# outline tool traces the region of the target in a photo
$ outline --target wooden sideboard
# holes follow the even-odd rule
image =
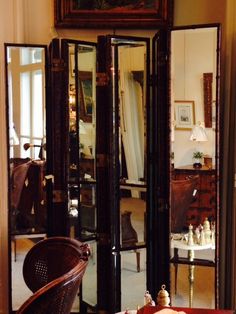
[[[187,229],[190,223],[195,227],[203,223],[204,219],[207,217],[209,221],[215,221],[216,205],[216,172],[214,168],[210,169],[203,165],[202,168],[195,168],[191,165],[186,165],[178,168],[174,168],[173,175],[173,179],[177,180],[179,179],[183,179],[189,176],[195,175],[199,175],[199,182],[197,188],[197,192],[191,205],[188,211],[186,217],[185,226]]]

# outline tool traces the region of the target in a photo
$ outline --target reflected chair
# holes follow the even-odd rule
[[[11,238],[14,245],[14,250],[15,260],[16,262],[16,243],[18,238],[45,238],[46,234],[47,221],[46,212],[46,190],[43,184],[45,169],[45,160],[32,160],[28,158],[13,158],[11,161],[11,191],[10,196],[11,204],[10,212],[11,222]]]
[[[130,211],[125,211],[121,213],[121,228],[122,248],[128,248],[135,247],[135,246],[138,242],[138,236],[136,231],[133,227],[131,221],[131,216],[132,212]],[[136,249],[134,249],[135,254],[136,252],[137,271],[138,272],[140,272],[140,251]]]
[[[62,237],[53,237],[41,241],[31,248],[25,258],[23,266],[23,276],[26,284],[30,290],[35,293],[20,307],[16,314],[69,314],[76,296],[88,263],[88,259],[90,252],[88,245],[73,239]]]
[[[186,215],[187,211],[194,199],[194,193],[196,196],[197,189],[199,182],[199,176],[198,175],[194,176],[190,176],[185,179],[177,180],[171,180],[171,233],[181,233],[185,225]]]

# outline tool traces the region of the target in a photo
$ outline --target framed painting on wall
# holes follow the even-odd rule
[[[174,102],[175,112],[175,122],[176,120],[175,129],[178,130],[191,130],[193,127],[195,123],[195,110],[194,101],[182,100],[178,100]]]
[[[121,0],[54,0],[55,24],[56,27],[71,28],[154,28],[165,25],[172,25],[173,16],[172,12],[173,8],[173,0],[129,0],[125,1]]]

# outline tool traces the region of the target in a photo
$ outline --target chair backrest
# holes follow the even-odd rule
[[[22,164],[17,164],[12,170],[11,182],[12,186],[11,193],[11,205],[12,209],[18,209],[19,204],[21,196],[21,195],[24,185],[31,162],[27,158],[26,162],[24,158],[24,160],[25,162],[20,163]]]
[[[185,224],[186,217],[186,213],[190,205],[193,200],[193,193],[197,188],[199,180],[199,176],[193,176],[191,177],[187,177],[186,179],[178,180],[171,180],[171,232],[175,233],[179,233],[183,231],[183,228]]]
[[[78,292],[88,261],[81,259],[77,265],[67,273],[52,281],[47,284],[33,294],[20,308],[17,312],[17,314],[70,314],[71,310],[74,300]],[[60,260],[57,261],[60,263]]]
[[[24,261],[23,266],[23,276],[26,284],[31,291],[34,292],[41,288],[52,281],[62,276],[71,272],[78,264],[87,262],[90,253],[88,245],[80,242],[74,239],[65,237],[52,237],[40,241],[31,248],[27,254]]]
[[[121,213],[121,227],[122,243],[122,247],[126,247],[133,246],[138,242],[138,236],[136,231],[133,227],[132,223],[131,222],[131,216],[132,212],[130,211],[125,210],[125,211]]]
[[[28,158],[13,158],[11,161],[12,168],[11,179],[11,203],[12,233],[27,233],[33,228],[40,233],[45,233],[47,225],[46,222],[46,189],[44,188],[43,181],[46,164],[45,160],[32,160]],[[34,213],[32,216],[32,208],[34,208]]]

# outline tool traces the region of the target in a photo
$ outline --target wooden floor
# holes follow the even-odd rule
[[[130,308],[131,309],[143,305],[143,296],[145,291],[146,273],[146,268],[145,251],[141,251],[141,269],[140,273],[137,273],[136,268],[136,261],[135,254],[122,254],[122,309]],[[210,267],[204,267],[196,266],[194,270],[195,278],[193,292],[193,307],[204,308],[214,308],[214,268]],[[25,254],[30,247],[35,243],[28,239],[17,239],[17,248],[16,263],[14,260],[14,254],[12,254],[13,300],[14,309],[16,309],[32,294],[25,285],[22,275],[22,266]],[[179,265],[177,285],[177,293],[174,292],[174,269],[173,265],[170,265],[171,277],[171,301],[173,306],[178,306],[189,307],[189,294],[188,265]],[[144,237],[144,222],[145,201],[138,199],[124,198],[121,202],[121,206],[122,210],[131,210],[132,212],[131,219],[133,226],[138,233],[139,241],[143,241]],[[97,271],[91,272],[91,281],[90,278],[90,270],[86,272],[88,282],[92,281],[96,285],[94,281],[94,274]],[[95,259],[91,262],[92,267],[96,266]],[[78,302],[74,305],[75,309],[79,307]],[[91,288],[95,294],[96,288],[95,286]]]

